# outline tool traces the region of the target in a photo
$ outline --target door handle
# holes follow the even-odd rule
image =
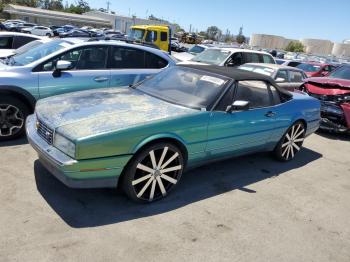
[[[105,77],[96,77],[95,76],[94,81],[99,82],[104,82],[109,80],[109,78]]]
[[[267,117],[271,117],[275,116],[276,113],[272,111],[268,111],[265,115]]]

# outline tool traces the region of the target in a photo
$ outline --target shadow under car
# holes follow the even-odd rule
[[[110,189],[72,189],[67,187],[60,182],[43,167],[37,159],[34,164],[34,170],[37,189],[54,211],[70,226],[76,228],[93,227],[122,222],[172,211],[195,202],[209,198],[234,190],[241,190],[248,193],[257,193],[246,187],[259,181],[280,175],[287,171],[301,167],[322,157],[322,155],[307,148],[304,148],[293,161],[283,163],[276,161],[269,156],[269,154],[263,153],[245,156],[214,163],[185,172],[178,186],[171,192],[167,198],[150,204],[142,204],[136,203],[128,199],[120,190]]]

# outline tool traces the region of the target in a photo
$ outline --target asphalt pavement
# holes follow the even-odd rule
[[[0,261],[194,261],[279,261],[325,261],[350,262],[350,137],[321,134],[314,134],[305,141],[304,148],[293,161],[286,163],[277,162],[267,153],[258,154],[231,159],[195,169],[185,174],[177,188],[165,199],[149,205],[136,204],[130,201],[119,191],[110,189],[86,190],[69,189],[60,183],[41,166],[34,151],[24,139],[0,144],[0,173],[1,179],[0,202]]]

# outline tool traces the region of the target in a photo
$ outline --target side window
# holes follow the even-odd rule
[[[109,57],[109,63],[108,67],[113,69],[134,68],[136,69],[141,68],[145,68],[145,53],[143,50],[131,48],[123,47],[112,47],[112,51],[110,56]]]
[[[168,37],[167,36],[167,32],[161,32],[160,38],[161,36],[161,41],[167,41]]]
[[[168,62],[164,59],[156,55],[149,52],[145,52],[145,56],[146,68],[149,68],[158,69],[166,67],[168,64]]]
[[[279,70],[277,74],[276,75],[275,79],[278,80],[276,79],[280,78],[284,80],[280,82],[289,82],[288,77],[288,72],[285,70]]]
[[[0,37],[0,49],[12,49],[13,37],[9,36],[8,37],[6,36],[2,37]]]
[[[294,71],[290,71],[290,81],[293,82],[302,82],[304,77],[303,76],[301,72]]]
[[[270,63],[275,64],[275,62],[272,57],[271,57],[268,55],[264,54],[262,55],[263,59],[263,63]]]
[[[245,53],[246,59],[245,63],[259,63],[261,62],[259,58],[259,54],[255,53],[247,53],[249,52]]]
[[[35,40],[35,39],[31,37],[21,36],[16,36],[15,38],[14,36],[13,47],[15,49],[16,49],[34,40]]]
[[[89,70],[105,69],[106,67],[107,53],[108,47],[102,47],[92,46],[90,47],[77,49],[67,52],[48,61],[43,65],[41,71],[53,71],[58,60],[62,60],[69,61],[72,63],[71,69],[76,70]]]
[[[231,57],[228,63],[226,64],[229,66],[238,66],[243,64],[243,57],[241,52],[236,52],[238,53],[234,53]]]
[[[250,81],[239,81],[237,87],[237,91],[236,91],[234,100],[236,101],[238,100],[249,101],[250,103],[250,108],[259,108],[271,106],[271,102],[269,93],[268,86],[265,82],[261,81],[252,81],[248,80]]]
[[[146,42],[152,42],[150,43],[157,41],[157,31],[148,31],[145,39]]]

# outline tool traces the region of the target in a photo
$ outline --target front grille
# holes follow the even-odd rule
[[[40,120],[37,120],[37,132],[40,137],[44,139],[47,143],[51,145],[53,142],[53,133],[54,133],[52,129],[50,128]]]

